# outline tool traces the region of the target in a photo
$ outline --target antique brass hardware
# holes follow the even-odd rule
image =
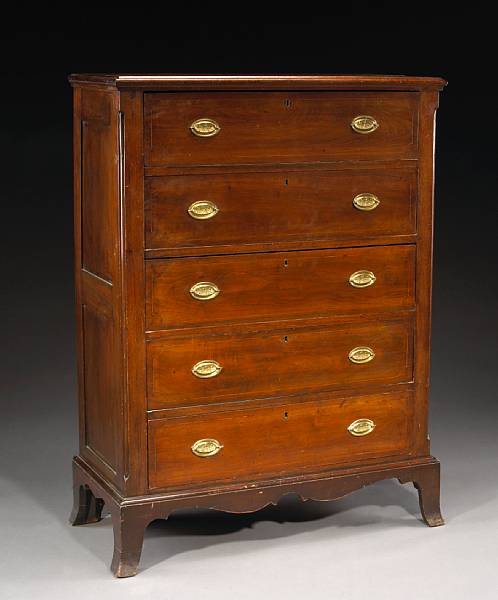
[[[196,377],[201,378],[211,378],[217,376],[221,372],[223,368],[217,361],[211,360],[203,360],[195,364],[192,368],[192,372]]]
[[[192,133],[199,137],[212,137],[216,135],[220,132],[221,128],[219,124],[215,120],[208,118],[201,118],[193,122],[190,127]]]
[[[349,278],[349,282],[353,287],[360,288],[364,288],[375,284],[376,278],[373,272],[366,270],[360,270],[353,273]]]
[[[348,356],[350,361],[356,364],[363,364],[372,361],[375,356],[374,352],[371,348],[367,347],[356,347],[350,351]]]
[[[219,211],[218,207],[213,202],[209,201],[204,201],[200,200],[202,201],[197,201],[191,204],[187,210],[189,215],[193,218],[197,220],[207,220],[213,218]]]
[[[375,195],[371,193],[362,193],[355,196],[353,200],[353,204],[356,209],[363,211],[371,211],[375,209],[380,203],[379,198]]]
[[[220,290],[216,284],[211,282],[198,282],[190,288],[190,293],[193,298],[197,300],[210,300],[215,298],[220,294]]]
[[[373,132],[380,126],[374,117],[367,115],[359,115],[354,118],[351,123],[352,130],[357,133],[364,134],[368,134]]]
[[[364,436],[370,434],[374,429],[376,425],[372,420],[364,418],[356,420],[349,425],[348,430],[353,436]]]
[[[198,440],[192,445],[191,450],[196,456],[204,458],[216,455],[223,447],[218,440],[211,438],[206,438]]]

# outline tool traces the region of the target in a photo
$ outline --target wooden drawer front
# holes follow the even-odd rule
[[[286,173],[243,173],[157,177],[146,178],[145,204],[146,226],[146,247],[151,250],[186,249],[220,250],[222,246],[321,240],[340,240],[373,238],[377,236],[407,235],[415,233],[416,176],[414,170],[395,170],[388,172],[361,170],[347,171],[306,171]],[[370,196],[363,200],[364,209],[358,196],[366,194],[374,195],[378,201]],[[196,208],[200,202],[209,202],[210,206],[201,205],[197,215]]]
[[[403,309],[414,306],[414,289],[415,247],[409,245],[300,252],[286,252],[180,259],[149,260],[146,265],[147,293],[147,329],[152,330],[230,323],[279,320],[301,317]],[[365,284],[374,281],[369,287],[354,287],[356,278],[350,281],[352,274],[364,271]],[[212,299],[195,299],[200,294],[213,295]],[[198,283],[211,285],[194,287]]]
[[[333,326],[300,327],[258,332],[250,331],[234,334],[212,333],[203,336],[175,337],[151,340],[147,344],[147,378],[148,404],[151,409],[226,401],[244,398],[266,397],[329,389],[348,389],[358,385],[402,383],[412,381],[412,320],[404,320]],[[357,347],[369,347],[375,354],[374,359],[362,364],[352,363],[348,354]],[[204,379],[193,374],[194,367],[209,360],[207,372],[214,371],[216,363],[222,368],[218,374]]]
[[[417,152],[417,108],[420,94],[397,92],[336,92],[300,93],[272,92],[234,93],[163,93],[145,94],[145,163],[150,166],[165,165],[169,166],[262,163],[311,162],[353,158],[360,159],[383,158],[387,159],[414,158]],[[219,132],[211,137],[198,137],[192,133],[191,127],[194,122],[205,118],[214,120],[219,127]],[[379,127],[371,133],[356,133],[351,125],[356,116],[372,116]]]
[[[326,401],[310,401],[216,413],[204,416],[161,419],[149,421],[149,488],[162,488],[231,480],[250,481],[254,477],[296,473],[317,470],[340,464],[353,464],[360,461],[390,456],[409,455],[412,445],[412,395],[407,391],[387,394]],[[348,429],[354,421],[368,419],[375,425],[371,432],[361,436],[351,434]],[[197,456],[192,449],[196,450],[217,452],[207,456]],[[204,439],[219,441],[220,449],[214,443],[193,444]],[[368,429],[363,422],[358,429]]]

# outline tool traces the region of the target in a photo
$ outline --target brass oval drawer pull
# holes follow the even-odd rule
[[[376,425],[372,420],[364,418],[356,420],[349,425],[348,429],[349,433],[355,436],[364,436],[370,434],[374,429]]]
[[[356,347],[350,351],[348,356],[350,361],[356,364],[362,364],[367,363],[373,360],[375,356],[374,352],[371,348],[367,347]]]
[[[380,203],[379,198],[375,195],[371,193],[362,193],[355,196],[353,200],[353,204],[356,209],[363,211],[371,211],[375,209]]]
[[[360,270],[353,273],[349,278],[349,283],[354,287],[359,288],[363,288],[368,287],[374,284],[376,280],[376,278],[373,272],[366,270]]]
[[[368,134],[373,132],[380,126],[374,117],[367,115],[359,115],[354,118],[351,123],[352,130],[357,133],[364,134]]]
[[[220,290],[216,284],[211,282],[198,282],[190,288],[190,293],[193,298],[197,300],[210,300],[215,298],[220,294]]]
[[[188,214],[193,218],[197,220],[207,220],[213,218],[219,211],[218,207],[213,202],[209,201],[196,201],[189,206],[188,210]]]
[[[223,447],[218,440],[211,438],[207,438],[198,440],[192,445],[191,450],[195,456],[202,457],[202,458],[216,455]]]
[[[195,135],[199,137],[212,137],[216,135],[220,132],[221,128],[219,124],[215,120],[208,118],[200,118],[193,122],[190,127],[191,132]]]
[[[209,378],[216,377],[221,372],[223,368],[217,361],[211,360],[204,360],[195,364],[192,368],[192,372],[196,377],[201,378]]]

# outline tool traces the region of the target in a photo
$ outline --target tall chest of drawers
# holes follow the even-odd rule
[[[441,525],[438,461],[430,455],[427,424],[431,298],[434,117],[444,79],[392,76],[163,76],[73,75],[74,99],[75,264],[80,415],[80,451],[74,462],[74,525],[99,521],[104,503],[112,515],[115,547],[111,570],[120,577],[136,574],[146,525],[180,508],[201,507],[239,513],[257,510],[292,492],[305,499],[332,500],[381,479],[395,478],[418,488],[422,516],[429,526]]]

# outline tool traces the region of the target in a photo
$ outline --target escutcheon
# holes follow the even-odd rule
[[[208,118],[202,118],[198,119],[191,124],[190,129],[193,134],[199,137],[212,137],[216,135],[220,132],[221,128],[219,124],[215,120]]]
[[[217,440],[213,438],[206,438],[198,440],[192,445],[191,449],[194,455],[204,458],[216,455],[224,446]]]
[[[191,204],[187,210],[189,215],[193,218],[197,220],[207,220],[213,218],[219,212],[219,208],[213,202],[209,201],[204,201],[200,200],[202,201],[197,201]]]
[[[209,378],[216,377],[221,372],[223,368],[217,361],[211,360],[203,360],[195,364],[192,368],[192,372],[196,377],[201,378]]]
[[[354,118],[351,123],[352,130],[357,133],[364,134],[368,134],[373,132],[378,129],[379,125],[375,118],[371,116],[367,115],[359,115]]]
[[[376,280],[376,278],[373,272],[366,270],[360,270],[355,272],[350,276],[349,281],[350,285],[357,288],[363,288],[368,287],[374,284]]]
[[[380,203],[379,198],[375,195],[371,193],[362,193],[355,196],[353,200],[353,204],[356,209],[363,211],[371,211],[375,209]]]
[[[190,293],[193,298],[197,300],[210,300],[215,298],[220,294],[220,290],[216,284],[211,282],[198,282],[190,288]]]
[[[353,436],[364,436],[370,434],[374,429],[376,425],[372,420],[365,418],[359,418],[349,425],[348,430]]]
[[[356,347],[350,351],[348,356],[350,361],[356,364],[362,364],[367,363],[373,360],[375,356],[374,352],[371,348],[367,347]]]

